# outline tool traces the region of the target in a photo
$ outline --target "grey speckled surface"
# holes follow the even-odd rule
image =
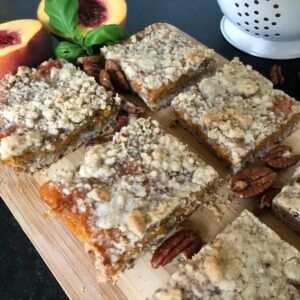
[[[142,29],[147,25],[156,22],[165,21],[177,26],[205,44],[214,49],[226,57],[230,59],[234,56],[240,56],[243,62],[251,64],[263,74],[268,75],[270,68],[274,63],[274,61],[255,58],[236,50],[224,40],[219,30],[219,22],[221,18],[221,13],[218,8],[216,0],[127,0],[128,6],[128,14],[127,29],[132,33]],[[52,275],[3,202],[0,199],[0,226],[1,230],[0,241],[0,299],[65,299],[66,296]],[[0,23],[14,19],[34,17],[39,0],[0,0]],[[300,65],[300,59],[289,61],[279,62],[283,67],[287,79],[283,89],[299,99],[300,95],[300,84],[296,80],[296,73]]]

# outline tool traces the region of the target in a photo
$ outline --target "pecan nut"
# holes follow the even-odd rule
[[[113,91],[115,90],[113,85],[111,81],[111,78],[107,70],[103,69],[102,69],[99,74],[99,78],[98,78],[100,85],[101,85],[108,90]]]
[[[272,82],[274,85],[275,86],[281,86],[284,82],[285,80],[282,73],[282,67],[280,65],[276,65],[275,63],[271,69],[270,73],[270,77]]]
[[[164,241],[155,251],[151,260],[151,265],[153,268],[157,268],[160,266],[164,266],[171,262],[177,256],[182,253],[186,258],[190,258],[201,249],[202,243],[198,235],[194,232],[190,230],[181,230],[176,233],[169,238]]]
[[[265,208],[271,208],[273,200],[280,191],[280,189],[276,188],[272,188],[268,190],[267,190],[260,199],[255,202],[253,208],[253,212],[255,215],[259,215]]]
[[[287,168],[295,164],[299,161],[300,157],[300,155],[293,155],[292,153],[292,149],[290,146],[284,145],[280,145],[270,150],[266,155],[263,160],[267,165],[276,169],[282,169]]]
[[[265,191],[276,181],[277,175],[274,171],[266,167],[258,167],[250,167],[243,170],[235,174],[231,177],[230,184],[231,189],[237,197],[245,199],[251,198],[257,196],[261,194]]]
[[[98,77],[100,72],[104,65],[103,57],[102,57],[98,55],[95,55],[91,56],[86,56],[78,58],[78,63],[82,65],[82,69],[90,76],[92,76],[96,78],[98,81]]]
[[[124,73],[121,69],[118,63],[113,60],[109,59],[108,59],[105,64],[105,68],[108,72],[110,76],[113,83],[114,84],[120,89],[124,91],[130,91],[130,86],[126,77]]]

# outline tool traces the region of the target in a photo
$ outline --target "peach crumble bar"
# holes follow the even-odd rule
[[[175,224],[188,216],[203,200],[210,187],[218,177],[217,172],[211,167],[207,165],[176,138],[169,134],[165,133],[155,120],[141,118],[128,125],[115,135],[112,142],[95,146],[89,149],[81,166],[74,170],[64,170],[58,171],[55,178],[42,186],[40,192],[42,200],[50,206],[55,214],[66,222],[74,233],[84,242],[87,250],[93,257],[100,281],[113,279],[137,257],[140,252],[171,229]]]
[[[300,166],[298,166],[294,173],[292,180],[288,185],[284,186],[279,194],[274,198],[272,207],[275,212],[282,220],[284,222],[293,230],[294,230],[300,234]]]
[[[296,300],[300,298],[300,255],[299,251],[284,241],[274,232],[270,228],[263,224],[249,212],[245,210],[239,217],[220,234],[216,238],[211,244],[207,245],[190,261],[173,274],[166,288],[160,289],[154,296],[154,300],[176,300],[187,299],[191,300],[202,299],[225,299],[245,299],[249,300],[268,299]]]
[[[85,141],[98,135],[115,119],[121,103],[119,97],[113,98],[112,94],[97,84],[94,78],[89,76],[71,64],[64,61],[49,60],[37,68],[20,67],[15,75],[7,75],[0,82],[0,153],[2,161],[20,171],[33,172],[55,161],[68,151],[73,150]]]
[[[285,135],[289,133],[294,124],[300,120],[300,103],[282,92],[273,88],[272,83],[250,67],[243,64],[236,58],[229,63],[223,66],[215,75],[198,82],[177,96],[172,103],[175,113],[184,124],[201,140],[210,146],[218,156],[224,159],[232,165],[233,169],[240,169],[245,162],[266,149]]]
[[[185,36],[172,26],[164,23],[157,23],[148,27],[143,31],[132,36],[126,41],[117,45],[105,47],[101,50],[106,59],[111,59],[118,62],[128,79],[132,88],[141,97],[151,110],[156,110],[163,106],[168,105],[175,93],[182,87],[194,79],[211,72],[214,68],[213,51],[205,48]]]

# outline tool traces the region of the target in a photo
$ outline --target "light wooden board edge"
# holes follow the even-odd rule
[[[48,208],[40,201],[38,191],[39,184],[45,181],[54,170],[65,164],[72,164],[80,162],[83,156],[84,149],[80,149],[65,157],[45,172],[39,172],[33,175],[18,175],[9,168],[1,164],[0,181],[0,194],[9,208],[48,266],[67,294],[72,299],[108,299],[112,300],[119,299],[144,299],[151,296],[155,289],[164,285],[177,266],[173,264],[167,267],[153,270],[148,263],[151,257],[149,253],[142,255],[136,262],[134,268],[126,271],[119,279],[115,285],[111,283],[97,285],[93,263],[84,251],[83,246],[69,231],[61,221],[48,216]],[[209,208],[202,206],[189,218],[188,225],[199,231],[204,241],[209,242],[229,223],[238,216],[241,210],[251,206],[248,201],[234,201],[224,208],[224,216],[219,220]],[[227,172],[224,164],[198,142],[184,129],[180,127],[170,128],[170,121],[175,118],[171,108],[156,112],[147,112],[150,116],[160,122],[163,127],[189,145],[199,156],[218,170],[224,176]],[[262,215],[262,220],[272,228],[285,240],[300,250],[300,237],[291,231],[269,213]],[[297,153],[300,153],[300,130],[290,136],[286,143],[292,145]],[[280,179],[281,183],[287,182],[291,176],[293,168],[281,173]],[[216,54],[219,66],[226,62],[224,58]]]

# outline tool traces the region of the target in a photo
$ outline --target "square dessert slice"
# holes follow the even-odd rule
[[[239,169],[248,160],[284,136],[289,133],[294,124],[300,120],[300,103],[282,92],[273,88],[272,83],[250,67],[242,64],[237,58],[223,66],[214,76],[204,79],[177,96],[172,103],[175,112],[179,118],[198,138],[210,146],[218,156],[229,162],[234,169]]]
[[[75,170],[63,170],[57,173],[53,180],[43,185],[40,191],[42,200],[48,204],[56,214],[66,222],[75,233],[85,244],[87,250],[94,258],[100,281],[105,281],[111,278],[115,279],[122,269],[129,265],[138,254],[158,238],[162,236],[178,222],[182,220],[193,211],[203,200],[207,191],[217,178],[218,174],[212,167],[208,166],[176,138],[162,130],[156,121],[141,118],[116,133],[112,142],[92,147],[86,154],[83,162],[80,167]]]
[[[131,86],[152,110],[156,110],[163,106],[168,105],[172,97],[183,86],[192,80],[211,72],[214,68],[214,60],[212,57],[213,51],[206,48],[186,37],[175,28],[170,25],[162,23],[157,23],[148,27],[143,31],[132,36],[126,41],[118,45],[103,47],[101,51],[104,55],[106,59],[111,59],[117,62],[121,67],[130,83]]]
[[[272,207],[274,211],[282,220],[284,222],[293,230],[294,230],[300,234],[300,166],[298,166],[294,173],[292,181],[287,185],[282,188],[281,192],[277,195],[273,201]]]
[[[20,67],[15,75],[7,75],[0,82],[0,153],[2,161],[20,171],[33,172],[55,161],[68,151],[73,150],[85,141],[98,135],[115,120],[120,104],[120,99],[114,99],[112,94],[96,83],[95,79],[89,76],[71,64],[64,61],[51,60],[44,63],[37,69],[25,67]]]
[[[299,251],[284,241],[268,227],[262,223],[248,211],[244,211],[239,217],[220,234],[216,238],[211,244],[207,245],[185,265],[172,275],[167,287],[157,291],[153,299],[160,300],[174,300],[187,299],[191,300],[202,299],[242,299],[252,300],[261,299],[300,299],[300,255]]]

